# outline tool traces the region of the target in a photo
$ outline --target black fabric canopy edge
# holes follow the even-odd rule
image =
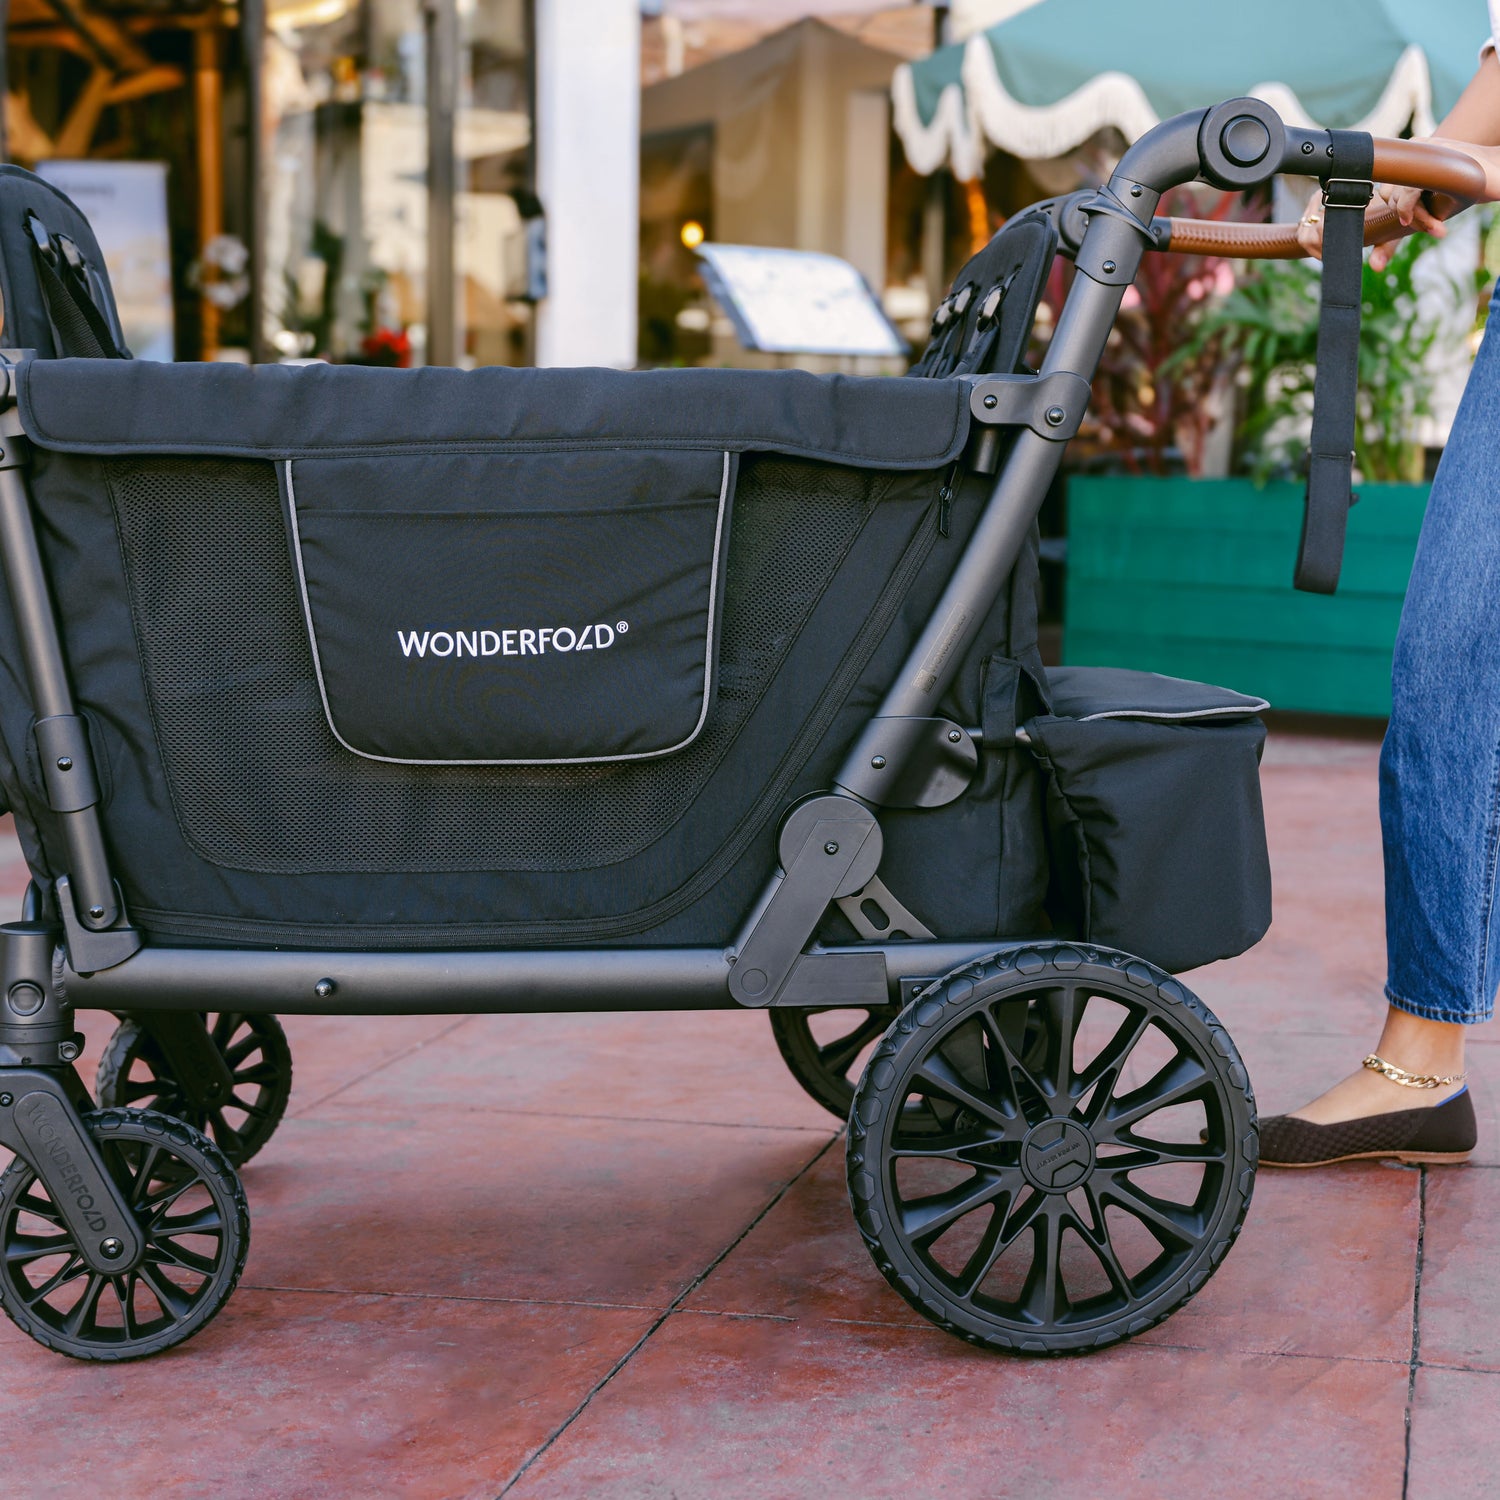
[[[282,458],[471,447],[498,451],[552,447],[691,448],[768,451],[867,468],[922,471],[950,462],[962,452],[969,431],[968,382],[955,380],[814,375],[799,371],[546,369],[402,370],[321,364],[295,367],[41,359],[24,361],[19,373],[19,407],[26,433],[40,448],[96,456],[139,454]]]

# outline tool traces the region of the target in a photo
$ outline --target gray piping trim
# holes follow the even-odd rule
[[[298,583],[318,687],[329,729],[341,746],[356,756],[378,762],[422,766],[488,766],[575,765],[616,763],[659,758],[684,749],[698,738],[706,724],[711,703],[713,668],[715,655],[719,577],[724,564],[723,531],[732,471],[732,451],[723,452],[722,476],[717,508],[707,616],[704,677],[700,715],[691,732],[677,744],[657,750],[595,757],[555,758],[430,760],[377,755],[350,744],[341,734],[334,720],[328,698],[307,585],[297,513],[292,459],[285,460],[288,509]]]
[[[1103,711],[1077,717],[1074,722],[1086,722],[1109,719],[1132,719],[1158,721],[1186,721],[1217,717],[1246,717],[1269,709],[1268,700],[1248,699],[1241,704],[1174,712],[1168,712],[1146,709],[1123,709]],[[1072,717],[1061,713],[1059,717]]]

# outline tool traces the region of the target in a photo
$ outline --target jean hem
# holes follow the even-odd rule
[[[1439,1006],[1410,1001],[1397,994],[1387,985],[1383,993],[1391,1006],[1422,1019],[1452,1024],[1478,1025],[1491,1021],[1494,1010],[1454,1014],[1452,1010]]]

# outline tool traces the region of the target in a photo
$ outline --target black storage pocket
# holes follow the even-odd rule
[[[1054,713],[1030,720],[1025,731],[1048,777],[1047,808],[1053,879],[1049,901],[1056,926],[1085,940],[1128,951],[1175,973],[1244,952],[1263,936],[1271,920],[1271,891],[1259,778],[1265,727],[1255,715],[1267,705],[1227,690],[1121,669],[1062,668],[1051,673]]]
[[[447,452],[286,461],[283,470],[289,524],[318,680],[330,728],[343,745],[362,757],[419,764],[530,764],[622,761],[669,754],[696,740],[711,709],[722,567],[735,462],[726,452],[577,449],[498,453]]]

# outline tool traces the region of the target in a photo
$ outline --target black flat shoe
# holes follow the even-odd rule
[[[1477,1145],[1477,1125],[1469,1090],[1464,1089],[1438,1106],[1385,1113],[1327,1125],[1321,1125],[1284,1115],[1267,1118],[1260,1123],[1260,1165],[1270,1167],[1306,1168],[1353,1160],[1388,1159],[1407,1164],[1451,1164],[1465,1161]]]

